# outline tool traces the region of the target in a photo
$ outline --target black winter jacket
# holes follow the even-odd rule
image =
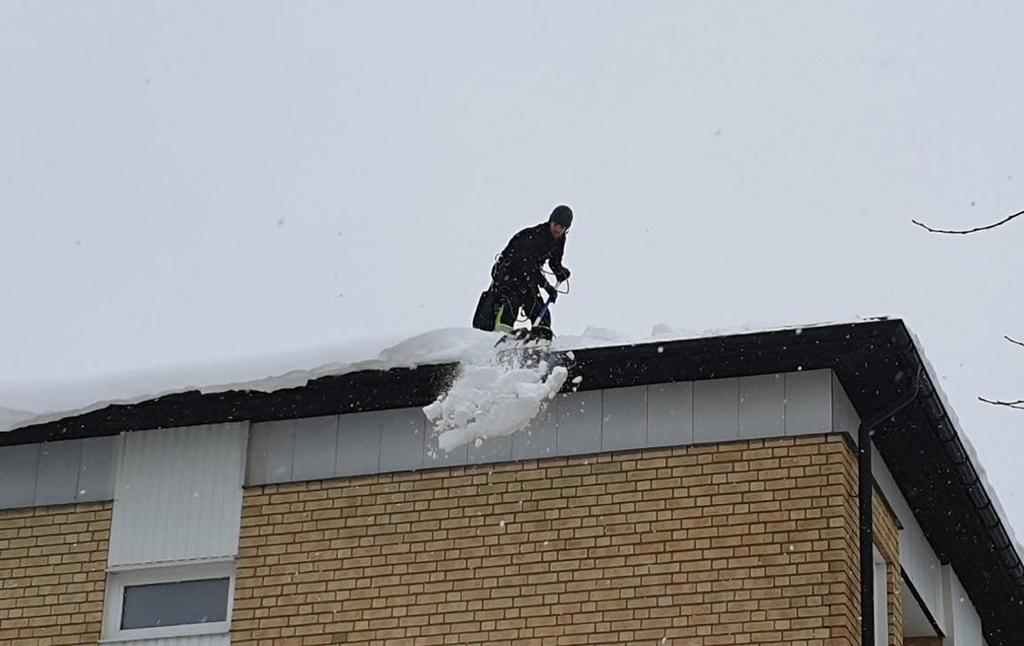
[[[567,234],[556,240],[551,234],[549,222],[524,229],[515,235],[501,253],[492,269],[491,276],[497,286],[534,287],[548,284],[541,270],[544,262],[548,260],[551,269],[558,274],[563,268],[561,263]]]

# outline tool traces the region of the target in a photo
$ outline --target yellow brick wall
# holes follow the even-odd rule
[[[889,634],[889,646],[904,646],[902,603],[901,595],[902,585],[900,558],[899,526],[889,507],[884,504],[876,488],[873,504],[874,532],[874,543],[887,564],[887,576],[886,587]]]
[[[676,448],[258,487],[245,491],[233,627],[233,644],[606,644],[637,643],[711,646],[720,644],[805,645],[857,644],[859,632],[855,457],[840,436],[815,436]]]
[[[0,511],[0,643],[31,646],[96,644],[100,637],[111,514],[111,503],[83,504]]]

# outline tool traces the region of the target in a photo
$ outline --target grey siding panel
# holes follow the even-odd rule
[[[38,506],[67,503],[75,500],[81,462],[82,440],[66,441],[42,443],[40,450],[38,468],[36,476],[36,486],[34,504]]]
[[[832,372],[832,418],[831,431],[836,432],[845,432],[855,436],[858,431],[860,420],[856,411],[836,375]]]
[[[739,405],[739,378],[727,378],[694,382],[694,442],[699,443],[735,440],[739,438],[739,423],[738,419]]]
[[[516,460],[532,459],[555,456],[557,448],[557,403],[551,400],[541,414],[530,423],[526,430],[515,433],[512,437],[512,458]]]
[[[119,469],[110,533],[109,564],[111,569],[153,563],[173,563],[215,558],[230,558],[237,555],[241,509],[243,472],[248,423],[236,423],[126,433],[122,462]]]
[[[833,421],[853,414],[830,370],[805,372],[662,384],[559,394],[528,427],[507,437],[494,437],[459,447],[450,453],[438,450],[437,436],[420,408],[364,412],[327,418],[258,423],[252,426],[247,474],[247,484],[284,482],[571,455],[780,436],[798,432],[828,432]]]
[[[254,423],[250,429],[248,456],[246,468],[246,483],[252,485],[288,482],[293,480],[294,430],[295,420]]]
[[[824,433],[831,430],[832,416],[832,370],[820,370],[785,373],[786,401],[786,435],[794,435]]]
[[[380,453],[382,418],[391,412],[370,412],[339,415],[337,461],[334,473],[339,476],[361,475],[380,472]]]
[[[119,445],[123,439],[119,436],[88,438],[81,440],[81,460],[79,469],[77,487],[74,501],[79,502],[90,502],[112,500],[114,496],[114,487],[116,472],[116,463]]]
[[[783,374],[774,374],[739,378],[739,438],[750,439],[785,436],[785,382]]]
[[[647,386],[642,386],[609,389],[603,390],[603,415],[601,429],[601,450],[608,451],[639,448],[647,445]]]
[[[339,421],[338,416],[326,416],[328,417],[308,418],[296,420],[294,431],[295,435],[293,466],[293,477],[297,480],[312,480],[332,477],[335,470]]]
[[[557,396],[557,439],[556,450],[558,455],[570,455],[601,452],[602,391],[588,391],[580,393],[570,393]]]
[[[653,385],[648,387],[648,428],[647,445],[651,447],[679,445],[688,445],[693,443],[693,382],[677,382]]]
[[[480,442],[480,446],[476,446],[476,443],[470,443],[468,449],[468,463],[473,464],[479,464],[497,462],[506,462],[512,460],[512,436],[486,438]]]
[[[423,455],[423,466],[427,468],[460,466],[468,464],[468,444],[464,444],[451,450],[450,452],[440,449],[438,445],[439,435],[436,431],[426,433],[424,454]]]
[[[424,465],[426,419],[421,409],[403,409],[381,424],[380,471],[387,472],[418,469]]]
[[[30,444],[0,447],[0,508],[11,508],[32,506],[34,501],[36,475],[40,452],[40,444]]]

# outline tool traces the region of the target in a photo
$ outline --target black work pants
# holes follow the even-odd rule
[[[533,285],[495,285],[491,287],[498,295],[500,311],[498,322],[512,327],[518,318],[521,308],[532,325],[545,304],[545,300],[540,295],[538,287]],[[551,328],[550,308],[544,315],[539,324],[542,327]]]

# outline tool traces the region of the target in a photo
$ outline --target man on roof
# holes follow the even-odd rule
[[[478,329],[510,333],[521,312],[532,322],[544,311],[537,327],[531,336],[552,339],[550,310],[545,310],[545,303],[540,290],[547,292],[552,303],[557,296],[556,286],[549,283],[544,274],[543,267],[547,263],[558,284],[568,280],[571,271],[562,264],[566,236],[574,218],[570,206],[560,205],[554,209],[546,222],[526,228],[515,234],[498,257],[491,271],[492,284],[481,296],[472,324]]]

